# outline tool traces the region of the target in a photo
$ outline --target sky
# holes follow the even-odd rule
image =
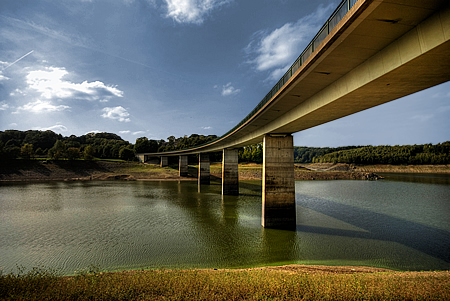
[[[57,0],[0,0],[0,130],[51,130],[64,136],[81,135],[92,132],[112,132],[133,143],[140,137],[157,140],[194,134],[221,136],[241,121],[263,98],[304,49],[337,6],[341,0]],[[350,116],[294,134],[295,146],[330,147],[353,145],[394,145],[438,143],[450,140],[450,81],[438,86]]]

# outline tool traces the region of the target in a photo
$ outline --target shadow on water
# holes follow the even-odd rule
[[[240,181],[239,184],[240,191],[239,195],[244,196],[262,196],[262,186],[261,181]]]
[[[297,219],[296,231],[303,232],[340,236],[395,242],[414,249],[444,261],[450,263],[450,232],[440,229],[401,219],[348,205],[342,204],[319,198],[315,198],[313,202],[301,202],[301,206],[298,210],[302,207],[310,209],[350,224],[367,231],[367,232],[326,228],[319,227],[315,226],[301,225]]]
[[[377,173],[381,176],[390,181],[397,181],[415,183],[429,184],[433,184],[450,185],[450,174],[434,174],[408,173],[410,174],[404,173]]]

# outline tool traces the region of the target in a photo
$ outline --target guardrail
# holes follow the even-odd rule
[[[338,7],[333,13],[313,39],[288,70],[272,89],[254,109],[238,124],[225,134],[222,137],[227,135],[232,132],[238,128],[247,121],[267,103],[283,86],[309,57],[320,44],[328,35],[332,30],[347,13],[353,6],[358,0],[343,0]]]
[[[269,102],[272,98],[304,63],[312,54],[333,29],[343,18],[358,0],[342,0],[339,5],[312,40],[288,70],[262,100],[245,118],[234,127],[223,135],[207,143],[186,149],[187,150],[211,144],[236,130],[257,113],[263,106]]]

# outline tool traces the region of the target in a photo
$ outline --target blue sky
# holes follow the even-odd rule
[[[133,143],[137,138],[164,139],[172,135],[178,137],[195,133],[205,135],[214,134],[220,136],[238,123],[256,106],[303,50],[338,4],[339,0],[114,0],[2,0],[0,4],[0,130],[14,129],[21,130],[52,130],[65,136],[85,134],[89,132],[112,132]],[[347,117],[293,135],[295,145],[308,146],[383,145],[437,143],[450,140],[450,82]]]

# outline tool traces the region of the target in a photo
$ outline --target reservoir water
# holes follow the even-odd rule
[[[445,175],[386,175],[386,179],[379,181],[296,181],[297,231],[267,229],[261,228],[261,181],[240,181],[240,196],[222,196],[220,183],[202,186],[200,193],[196,182],[144,181],[125,182],[107,181],[24,183],[0,183],[0,272],[8,273],[22,267],[28,270],[34,267],[52,268],[62,274],[72,274],[94,267],[104,270],[117,270],[149,268],[232,268],[289,264],[363,265],[389,268],[399,270],[450,270],[450,177]]]

